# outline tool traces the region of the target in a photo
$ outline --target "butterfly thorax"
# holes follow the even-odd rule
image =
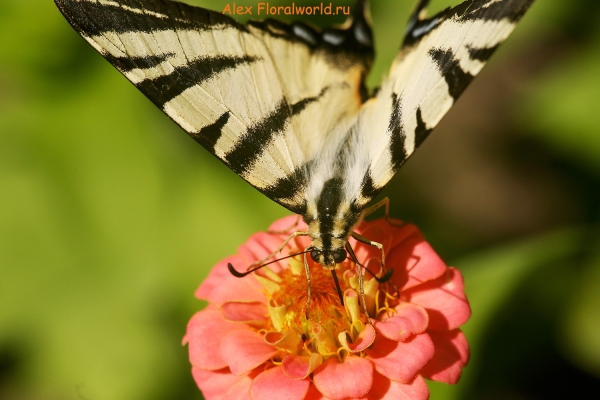
[[[311,250],[311,256],[313,260],[328,269],[334,268],[336,263],[340,263],[346,259],[346,253],[345,246],[354,227],[361,221],[362,209],[358,209],[350,202],[344,200],[342,188],[343,180],[339,178],[331,178],[325,182],[317,200],[309,202],[306,213],[302,216],[308,226],[308,230],[312,241]]]

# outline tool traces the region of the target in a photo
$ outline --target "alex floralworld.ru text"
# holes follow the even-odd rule
[[[234,2],[226,5],[222,12],[223,14],[240,15],[248,14],[249,15],[350,15],[350,6],[335,6],[331,3],[319,3],[319,5],[309,6],[299,6],[292,2],[290,5],[284,6],[272,6],[267,2],[258,2],[255,9],[253,5],[239,5]]]

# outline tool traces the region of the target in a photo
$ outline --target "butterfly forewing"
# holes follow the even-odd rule
[[[448,111],[466,87],[482,68],[490,56],[512,31],[533,0],[470,0],[456,7],[447,9],[430,18],[424,18],[424,8],[428,1],[421,1],[412,19],[402,47],[376,97],[367,102],[363,108],[359,121],[361,130],[369,129],[370,144],[368,150],[362,150],[370,153],[369,173],[376,189],[382,188],[396,171],[423,141]],[[383,142],[387,143],[387,148],[379,145]]]
[[[269,197],[297,213],[303,213],[310,164],[319,157],[324,145],[343,141],[349,125],[355,120],[362,103],[361,88],[372,57],[372,51],[365,45],[354,51],[346,46],[334,46],[318,31],[305,24],[284,24],[276,21],[254,22],[245,26],[220,13],[175,2],[159,0],[56,0],[57,5],[75,29],[97,50],[192,137],[223,161],[235,172]]]

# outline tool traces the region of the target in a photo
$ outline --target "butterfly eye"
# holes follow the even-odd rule
[[[340,263],[344,261],[347,257],[347,254],[345,249],[338,249],[333,252],[333,256],[334,260],[336,263]]]
[[[318,261],[319,256],[321,253],[321,251],[317,249],[312,249],[310,253],[310,255],[312,259],[314,262],[319,263],[319,259]]]

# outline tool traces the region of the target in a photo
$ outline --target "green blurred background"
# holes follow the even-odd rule
[[[193,292],[216,261],[230,254],[251,234],[288,212],[258,193],[183,133],[73,31],[50,0],[0,0],[0,399],[22,400],[83,399],[91,400],[202,399],[190,376],[187,349],[180,344],[188,318],[204,304],[193,298]],[[416,223],[445,260],[463,271],[474,315],[464,329],[471,343],[472,358],[458,386],[432,385],[432,399],[530,399],[573,398],[576,390],[600,390],[600,131],[598,121],[600,107],[600,1],[537,1],[515,32],[432,135],[393,180],[384,194],[391,198],[393,216]],[[376,86],[392,60],[414,1],[371,1],[378,56],[369,84]],[[221,11],[227,0],[189,2]],[[332,16],[312,19],[320,25],[343,21]],[[432,11],[459,2],[433,0]],[[237,1],[250,6],[257,1]]]

